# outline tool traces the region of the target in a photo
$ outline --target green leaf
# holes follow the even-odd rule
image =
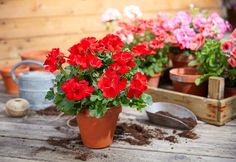
[[[200,78],[197,78],[195,81],[195,85],[199,86],[202,82]]]
[[[194,60],[190,62],[189,61],[188,66],[194,66],[198,65],[198,61],[196,60]]]
[[[52,100],[53,100],[55,96],[54,92],[54,88],[52,86],[47,93],[45,97],[45,99]]]
[[[141,98],[146,104],[147,105],[151,105],[153,103],[152,98],[151,96],[145,93],[143,93],[141,97]]]

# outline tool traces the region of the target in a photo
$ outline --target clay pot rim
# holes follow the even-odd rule
[[[80,115],[85,115],[85,116],[93,118],[91,115],[90,117],[89,110],[88,108],[84,108],[86,109],[82,109],[77,115],[77,116]],[[117,109],[115,110],[121,112],[122,110],[122,106],[118,106],[116,107],[110,107],[106,108],[109,110],[103,115],[106,116],[104,115],[108,115],[112,112],[108,111],[110,110],[114,109],[112,110]],[[99,119],[101,118],[96,118]]]
[[[180,69],[181,71],[188,70],[196,71],[196,68],[186,67],[182,67],[184,68],[177,68],[171,69],[169,73],[170,73],[170,78],[171,80],[185,83],[194,83],[196,79],[200,77],[202,75],[196,74],[187,74],[179,73]]]
[[[2,68],[1,69],[0,71],[2,75],[7,76],[11,76],[11,74],[10,73],[13,66],[6,66]],[[15,72],[17,75],[23,72],[28,72],[29,70],[29,66],[26,66],[22,65],[24,66],[19,66],[15,71]]]

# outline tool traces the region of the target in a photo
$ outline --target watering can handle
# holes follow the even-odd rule
[[[18,67],[21,65],[26,65],[31,64],[38,65],[43,67],[43,63],[38,61],[29,60],[26,60],[22,61],[14,65],[11,70],[11,75],[13,80],[18,84],[19,84],[19,82],[17,78],[16,79],[15,71],[17,68]]]

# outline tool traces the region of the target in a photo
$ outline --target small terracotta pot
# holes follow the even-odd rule
[[[5,88],[7,93],[12,94],[17,94],[19,93],[19,89],[18,86],[13,80],[10,73],[11,71],[12,66],[7,66],[9,67],[4,67],[0,70],[0,74],[1,73]],[[27,66],[19,66],[21,67],[17,68],[15,72],[16,72],[16,76],[18,77],[20,73],[29,71],[29,67]]]
[[[158,87],[161,74],[159,73],[156,74],[148,79],[148,84],[147,82],[148,86],[157,88]]]
[[[195,68],[191,68],[187,67],[185,68],[177,68],[170,70],[170,78],[172,81],[173,87],[175,91],[181,92],[189,94],[197,95],[202,96],[206,96],[207,94],[207,82],[200,84],[202,85],[196,86],[195,84],[195,80],[201,76],[199,75],[198,75],[196,70]]]
[[[176,54],[174,54],[170,53],[169,56],[169,58],[172,62],[172,67],[175,68],[184,67],[188,67],[188,63],[196,58],[192,55]]]
[[[21,53],[20,54],[21,59],[24,60],[30,60],[39,61],[44,63],[45,59],[46,61],[46,56],[47,56],[49,51],[47,50],[28,50],[30,51],[25,51]],[[44,68],[36,65],[29,65],[31,71],[44,71]]]
[[[230,87],[225,87],[224,98],[231,97],[231,96],[235,96],[236,94],[236,87],[228,88]]]
[[[104,148],[109,146],[112,144],[114,133],[116,128],[116,124],[118,119],[119,114],[123,108],[119,107],[114,107],[116,108],[111,108],[106,112],[104,116],[100,118],[92,117],[89,114],[89,113],[88,109],[83,110],[77,114],[77,122],[79,127],[82,140],[84,145],[90,148]]]

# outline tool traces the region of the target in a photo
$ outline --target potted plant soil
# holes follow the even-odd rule
[[[12,66],[7,66],[5,67],[4,67],[0,69],[0,73],[1,73],[5,88],[7,93],[12,94],[18,94],[19,92],[19,88],[18,86],[13,80],[10,73],[11,73],[11,70]],[[20,67],[16,69],[16,76],[18,77],[20,73],[26,72],[29,71],[29,67],[27,66],[20,66]]]
[[[54,102],[60,110],[67,114],[72,114],[77,115],[77,120],[82,140],[84,145],[90,148],[102,148],[107,147],[112,144],[113,135],[116,127],[117,120],[123,106],[127,106],[135,108],[139,110],[151,103],[151,97],[143,92],[147,89],[147,79],[145,75],[140,72],[134,61],[133,55],[129,52],[123,50],[124,44],[118,36],[110,34],[99,40],[94,37],[83,38],[79,43],[72,46],[69,50],[68,58],[56,48],[51,50],[44,64],[46,69],[52,72],[59,70],[61,72],[57,75],[54,86],[51,88],[46,97],[48,99],[54,100]]]
[[[49,51],[47,50],[27,50],[29,51],[25,51],[21,53],[20,52],[20,56],[22,60],[33,60],[37,61],[44,62]],[[43,70],[45,69],[36,65],[29,65],[31,71],[34,71]]]
[[[153,29],[153,26],[160,20],[156,19],[146,19],[148,20],[140,19],[136,19],[129,22],[120,22],[120,29],[115,32],[122,38],[126,45],[124,46],[127,50],[132,52],[135,58],[135,61],[138,66],[144,73],[148,78],[148,84],[149,86],[157,88],[158,87],[161,74],[168,64],[168,60],[167,55],[166,48],[164,48],[164,35],[159,35],[162,33],[158,33],[159,28],[157,28]]]

